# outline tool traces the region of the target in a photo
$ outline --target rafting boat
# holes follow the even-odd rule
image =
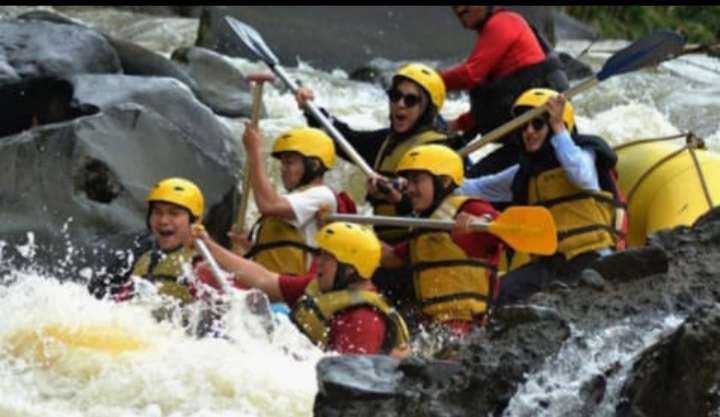
[[[618,155],[617,169],[619,176],[619,185],[627,199],[629,226],[627,241],[629,247],[636,247],[644,245],[648,235],[656,231],[682,225],[691,225],[701,216],[720,202],[720,154],[707,150],[703,141],[690,133],[661,138],[637,140],[618,145],[615,149]],[[685,136],[685,144],[679,144],[674,140]]]

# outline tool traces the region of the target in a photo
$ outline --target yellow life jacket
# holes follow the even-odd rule
[[[423,313],[431,317],[434,321],[461,320],[473,320],[486,313],[493,291],[491,285],[496,268],[487,259],[472,257],[453,241],[448,231],[420,230],[415,232],[410,242],[409,252],[415,292]],[[462,205],[470,199],[464,196],[448,196],[433,213],[429,218],[446,220],[454,218]]]
[[[605,191],[584,191],[569,181],[565,171],[562,166],[541,172],[529,179],[528,203],[532,205],[542,205],[549,209],[555,221],[558,233],[558,252],[563,253],[568,260],[580,254],[594,250],[615,247],[618,238],[616,234],[616,206],[612,193]]]
[[[386,331],[381,353],[387,354],[395,350],[403,350],[408,349],[409,333],[405,322],[396,310],[389,305],[382,295],[374,291],[347,289],[324,293],[319,290],[317,279],[314,279],[307,287],[303,296],[295,303],[290,314],[290,318],[309,339],[323,349],[328,348],[330,324],[336,315],[349,309],[362,306],[372,307],[378,311],[385,317]]]
[[[447,135],[443,133],[433,130],[425,130],[414,135],[406,139],[400,143],[386,155],[386,150],[392,142],[389,135],[384,141],[377,155],[374,165],[375,171],[390,178],[395,177],[395,170],[402,156],[409,150],[417,146],[447,141]],[[388,226],[376,226],[375,230],[380,240],[390,243],[396,243],[407,239],[409,233],[407,228]],[[373,213],[377,215],[392,216],[396,215],[395,205],[382,201],[368,200],[373,207]]]
[[[196,251],[183,246],[183,247],[171,252],[163,252],[156,250],[151,250],[145,253],[138,259],[133,268],[132,275],[139,276],[154,283],[161,294],[172,296],[180,300],[183,305],[194,300],[187,286],[176,281],[183,273],[183,265],[191,262],[193,258],[198,255]]]
[[[305,240],[298,228],[282,218],[270,216],[262,216],[253,227],[255,231],[252,246],[245,255],[246,258],[251,259],[271,271],[278,273],[300,275],[306,273],[314,250]],[[311,185],[298,188],[299,192],[318,185]]]

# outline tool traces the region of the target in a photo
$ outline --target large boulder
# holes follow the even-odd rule
[[[296,66],[298,58],[314,66],[325,69],[341,68],[347,70],[352,70],[363,65],[373,58],[382,57],[392,60],[424,60],[462,59],[469,53],[474,43],[476,33],[463,28],[448,6],[308,6],[298,7],[276,6],[208,6],[203,10],[196,45],[215,50],[226,55],[247,57],[252,60],[257,60],[237,38],[225,22],[224,15],[230,15],[254,27],[285,66]],[[510,6],[523,14],[552,42],[554,38],[551,9],[545,6]]]
[[[7,83],[18,79],[49,75],[62,76],[83,73],[118,73],[122,71],[120,61],[112,46],[98,33],[84,27],[39,20],[1,19],[0,27],[0,83]]]
[[[197,83],[197,87],[194,91],[198,99],[210,107],[216,113],[228,117],[250,117],[252,102],[249,84],[244,75],[228,58],[214,51],[199,47],[182,47],[173,52],[172,60],[180,65]],[[260,117],[264,117],[264,112]]]
[[[127,248],[146,230],[146,195],[151,186],[160,179],[171,176],[183,176],[200,185],[205,197],[207,226],[215,238],[226,243],[225,233],[232,222],[237,196],[237,173],[241,164],[228,129],[180,83],[172,79],[105,75],[78,75],[71,78],[77,99],[85,104],[91,103],[100,109],[99,113],[59,123],[43,125],[0,140],[0,163],[6,169],[0,181],[0,211],[4,215],[0,231],[5,247],[3,260],[18,265],[30,264],[47,268],[59,276],[76,278],[83,267],[90,266],[93,273],[101,273],[115,250]],[[34,257],[27,254],[30,247],[36,247]]]
[[[196,99],[190,90],[177,80],[170,78],[108,75],[78,75],[70,78],[75,87],[75,97],[81,102],[95,105],[103,109],[121,103],[136,103],[153,110],[172,123],[200,145],[200,151],[219,159],[224,165],[238,167],[242,166],[236,153],[232,133],[227,126],[218,119],[210,109]]]

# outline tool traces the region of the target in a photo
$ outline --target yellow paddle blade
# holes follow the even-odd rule
[[[505,210],[493,221],[488,224],[488,231],[502,239],[512,248],[519,251],[543,255],[553,255],[557,249],[557,233],[554,220],[549,210],[543,207],[535,206],[514,206]]]
[[[28,329],[24,331],[19,331],[10,338],[11,350],[15,355],[30,354],[43,364],[51,365],[61,357],[71,352],[92,351],[116,356],[131,351],[136,351],[144,348],[145,344],[138,338],[125,330],[114,325],[94,325],[74,328],[58,324],[48,324],[39,329]]]

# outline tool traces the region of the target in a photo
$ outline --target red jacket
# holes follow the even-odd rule
[[[532,29],[522,16],[514,12],[503,10],[497,10],[479,31],[475,46],[465,62],[456,66],[439,71],[445,83],[447,91],[460,90],[468,90],[478,86],[501,78],[523,67],[541,62],[545,59],[545,54]],[[470,114],[466,113],[459,117],[456,122],[460,130],[468,130],[474,123]]]

